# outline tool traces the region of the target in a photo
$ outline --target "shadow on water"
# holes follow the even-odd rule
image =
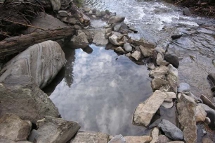
[[[62,118],[79,122],[81,126],[81,130],[94,131],[98,131],[115,135],[115,134],[130,135],[144,135],[147,131],[145,128],[132,125],[132,114],[139,103],[147,99],[152,93],[150,85],[150,80],[146,66],[137,65],[125,56],[118,56],[113,50],[107,50],[103,47],[98,47],[94,45],[90,45],[91,48],[85,49],[69,49],[69,47],[63,47],[66,55],[67,63],[63,70],[59,73],[54,81],[49,86],[44,89],[45,92],[49,94],[51,99],[58,108]]]

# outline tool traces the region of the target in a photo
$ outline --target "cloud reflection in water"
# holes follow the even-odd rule
[[[64,119],[76,121],[80,123],[82,127],[81,130],[98,131],[108,133],[113,135],[117,134],[128,135],[142,135],[144,132],[144,128],[132,125],[132,115],[138,104],[146,99],[151,94],[150,79],[148,76],[148,72],[145,66],[141,66],[137,65],[124,56],[120,56],[116,61],[117,55],[111,50],[107,50],[103,47],[98,47],[92,44],[93,51],[90,55],[77,48],[75,52],[75,59],[73,64],[67,64],[67,66],[73,65],[73,67],[69,77],[74,77],[71,86],[68,86],[66,76],[58,85],[50,97],[57,107],[58,107],[59,111]]]

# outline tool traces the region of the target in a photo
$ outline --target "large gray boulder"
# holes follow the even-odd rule
[[[197,139],[197,134],[196,117],[195,119],[196,112],[196,108],[197,104],[195,102],[194,98],[191,97],[186,95],[182,94],[178,101],[177,105],[178,115],[179,122],[181,126],[181,128],[184,134],[184,140],[188,143],[196,143]]]
[[[103,133],[91,132],[78,132],[74,139],[70,141],[72,142],[69,143],[108,143],[109,137],[109,135]]]
[[[66,121],[60,118],[48,117],[48,116],[43,119],[38,121],[37,122],[38,129],[37,130],[33,130],[29,138],[29,140],[33,142],[35,141],[38,143],[65,143],[69,141],[78,131],[80,129],[80,125],[78,123],[71,121]]]
[[[139,104],[134,113],[133,118],[133,123],[137,125],[139,125],[148,126],[152,119],[154,115],[162,104],[167,97],[168,99],[168,94],[165,93],[167,92],[161,92],[163,91],[156,90],[146,101],[140,104]]]
[[[173,140],[183,140],[184,136],[183,137],[183,132],[177,127],[169,121],[164,119],[162,119],[162,121],[158,124],[160,125],[158,125],[165,134],[166,136]]]
[[[5,114],[10,113],[18,115],[21,119],[28,120],[35,123],[36,121],[41,119],[45,116],[51,116],[55,117],[59,116],[59,114],[58,110],[46,94],[41,90],[37,87],[37,85],[32,83],[32,81],[28,80],[30,79],[25,77],[22,77],[18,78],[14,78],[13,83],[11,79],[4,85],[5,84],[0,84],[0,112],[0,116],[2,116]],[[19,83],[20,85],[16,84]]]
[[[33,78],[35,83],[41,88],[45,87],[46,85],[52,81],[59,71],[64,65],[66,61],[64,52],[63,51],[60,46],[57,42],[51,41],[50,40],[31,46],[27,49],[18,55],[6,64],[4,68],[0,71],[1,76],[0,78],[0,82],[3,82],[9,78],[13,78],[19,76],[29,76]]]
[[[13,114],[4,114],[0,119],[0,136],[1,140],[3,138],[8,140],[17,141],[22,141],[27,140],[28,135],[30,134],[31,126],[32,126],[30,121],[25,120],[21,120],[19,117]]]

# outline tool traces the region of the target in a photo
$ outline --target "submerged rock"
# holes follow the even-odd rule
[[[132,51],[132,47],[129,43],[125,43],[123,46],[123,49],[127,52],[131,52]]]
[[[190,92],[190,85],[186,83],[180,83],[178,87],[178,91],[179,93]]]
[[[158,90],[156,90],[146,101],[140,104],[139,104],[134,113],[133,118],[133,123],[139,125],[148,126],[151,121],[151,120],[167,96],[166,93]]]
[[[31,133],[29,140],[33,142],[35,141],[38,143],[65,143],[71,139],[77,132],[80,128],[80,126],[78,123],[71,121],[66,121],[60,118],[56,118],[48,116],[47,116],[42,120],[37,121],[37,123],[38,129]]]
[[[4,68],[0,71],[1,76],[0,78],[0,82],[6,82],[4,81],[9,79],[8,78],[12,79],[18,76],[27,76],[32,77],[35,83],[41,88],[45,87],[46,85],[52,81],[59,71],[64,65],[66,61],[64,52],[63,51],[60,46],[57,42],[51,41],[50,40],[31,46],[27,49],[18,55],[6,64]]]
[[[176,68],[180,67],[179,66],[179,60],[177,56],[169,54],[165,54],[164,59],[171,64]]]
[[[161,123],[158,124],[160,125],[158,125],[165,134],[166,136],[173,140],[183,140],[184,138],[183,133],[180,129],[170,122],[168,120],[162,119]]]
[[[31,122],[26,120],[22,120],[17,116],[13,114],[4,114],[0,119],[0,138],[2,138],[14,141],[20,141],[27,140],[28,135],[30,134],[31,128]],[[0,141],[1,143],[1,139]]]
[[[181,125],[181,129],[183,130],[184,136],[184,140],[189,143],[196,143],[197,139],[197,134],[196,117],[195,119],[196,111],[196,105],[195,100],[191,97],[187,96],[183,94],[182,94],[178,101],[177,107],[179,115],[178,117],[180,125]]]
[[[76,136],[75,135],[74,139],[72,139],[70,143],[107,143],[109,139],[109,135],[103,133],[91,132],[78,132]]]
[[[1,84],[0,85],[0,100],[1,98],[0,107],[1,107],[0,111],[0,116],[3,116],[4,114],[11,113],[17,115],[21,118],[25,120],[29,120],[34,123],[38,120],[42,119],[45,116],[49,116],[58,117],[59,115],[58,109],[55,106],[46,94],[41,90],[34,84],[29,82],[29,78],[21,85],[20,81],[26,80],[25,79],[25,77],[22,77],[14,79],[14,82],[18,81],[19,85],[18,86],[15,82],[15,87],[12,82],[6,84],[12,84],[12,86]]]

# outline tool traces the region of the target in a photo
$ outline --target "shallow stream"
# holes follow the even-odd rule
[[[119,56],[111,50],[105,50],[105,47],[99,47],[91,44],[89,51],[84,51],[80,49],[73,50],[71,47],[64,47],[68,62],[65,67],[58,75],[56,79],[45,90],[58,108],[63,118],[79,122],[82,126],[81,130],[96,131],[104,132],[113,135],[119,134],[126,135],[141,135],[147,132],[143,127],[135,126],[131,124],[133,112],[138,104],[148,98],[152,93],[150,84],[150,80],[146,66],[136,64],[130,60],[125,56]],[[192,87],[192,92],[198,96],[204,94],[211,98],[210,87],[206,78],[209,72],[215,71],[215,64],[212,62],[215,57],[215,21],[212,19],[201,18],[196,16],[190,17],[182,15],[182,10],[170,4],[160,1],[126,0],[85,0],[85,5],[94,8],[102,10],[109,10],[126,17],[125,22],[130,25],[136,28],[139,32],[130,36],[137,38],[142,37],[147,40],[165,48],[169,44],[169,51],[179,56],[180,60],[179,75],[180,81],[189,83]],[[171,41],[171,36],[175,34],[182,34],[181,38],[177,40]],[[166,117],[171,118],[173,114],[161,111]]]

